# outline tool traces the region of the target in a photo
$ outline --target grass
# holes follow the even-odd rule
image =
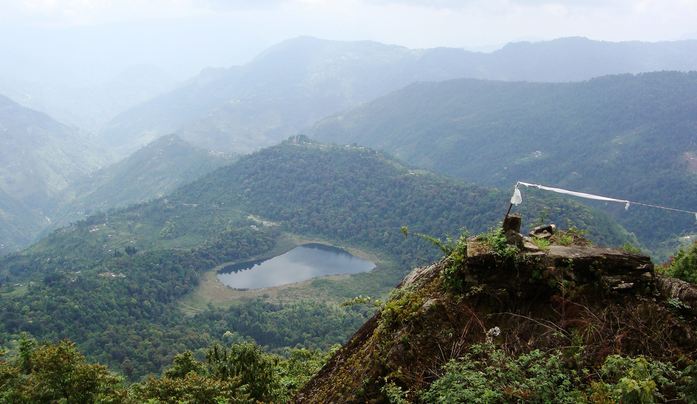
[[[532,237],[531,239],[532,243],[536,245],[540,250],[545,251],[549,251],[551,244],[550,240],[541,238]],[[568,245],[571,243],[567,244]]]
[[[28,287],[26,284],[22,284],[18,286],[11,286],[4,288],[0,292],[0,296],[8,298],[20,297],[24,295],[28,292]]]
[[[226,265],[246,261],[271,258],[282,254],[302,244],[313,243],[333,244],[324,239],[311,239],[296,235],[284,233],[280,238],[275,248],[265,254],[219,265],[204,273],[196,290],[184,297],[179,304],[181,311],[189,317],[205,310],[209,304],[218,308],[224,308],[252,299],[261,298],[273,303],[286,303],[298,301],[311,301],[340,303],[358,295],[383,296],[405,275],[399,271],[389,258],[379,254],[351,247],[341,246],[355,256],[369,260],[376,264],[376,268],[371,272],[352,275],[336,275],[312,279],[302,282],[270,288],[247,290],[235,290],[224,285],[217,278],[217,272]]]

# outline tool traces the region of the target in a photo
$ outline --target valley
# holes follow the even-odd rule
[[[86,34],[102,29],[97,17],[74,14],[84,3],[63,11],[75,17],[82,50],[93,39],[105,48],[70,62],[58,50],[30,57],[7,38],[0,40],[9,62],[0,67],[0,106],[0,402],[235,403],[284,402],[433,402],[690,403],[697,389],[697,40],[613,41],[580,37],[571,28],[555,39],[508,42],[483,53],[420,40],[404,46],[373,40],[336,40],[304,35],[278,42],[277,30],[296,34],[315,18],[305,12],[342,3],[290,1],[249,5],[215,2],[167,2],[153,6],[167,29],[137,41],[107,43]],[[454,14],[463,18],[481,5],[357,0],[349,5],[396,12],[446,26]],[[579,12],[604,5],[509,4],[511,10]],[[284,17],[263,22],[268,32],[255,36],[231,14],[251,19],[272,9]],[[224,29],[227,34],[189,42],[176,32]],[[301,29],[283,24],[292,9],[304,16]],[[264,50],[243,61],[235,53],[264,43]],[[518,181],[531,182],[518,194],[510,195]],[[118,43],[124,60],[107,57]],[[56,59],[54,68],[26,61]],[[109,29],[123,33],[118,14]],[[147,63],[171,52],[170,62]],[[199,71],[185,79],[170,72]],[[42,28],[62,35],[63,25]],[[41,7],[61,9],[61,0]],[[196,8],[194,19],[181,9]],[[350,38],[336,30],[330,38]]]
[[[201,349],[229,330],[274,350],[299,344],[322,349],[342,341],[373,309],[340,305],[357,296],[383,297],[404,275],[406,269],[435,259],[438,250],[417,237],[405,237],[400,228],[406,225],[413,231],[440,237],[458,233],[462,227],[477,233],[495,225],[504,212],[506,193],[463,183],[407,167],[395,160],[365,147],[330,146],[299,136],[240,159],[174,191],[166,197],[106,214],[100,213],[56,231],[23,252],[6,256],[0,263],[0,282],[5,286],[0,313],[2,338],[24,331],[41,338],[71,338],[90,356],[123,370],[125,357],[142,365],[129,371],[134,379],[156,370],[182,349]],[[256,257],[269,257],[291,249],[292,240],[281,241],[285,232],[309,239],[366,251],[377,256],[378,269],[349,277],[320,278],[259,295],[231,296],[210,283],[210,269],[232,261],[248,261]],[[601,242],[617,245],[632,241],[632,236],[604,215],[577,204],[533,198],[525,208],[534,213],[547,209],[552,219],[568,219],[568,225],[586,229]],[[101,344],[117,329],[131,336]],[[9,285],[30,284],[25,294],[16,296]],[[157,361],[143,361],[143,356],[157,355]],[[181,308],[191,316],[182,318]]]

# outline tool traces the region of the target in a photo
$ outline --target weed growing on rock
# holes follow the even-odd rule
[[[548,239],[538,238],[532,237],[532,241],[540,250],[544,251],[548,251],[550,248],[551,243]]]
[[[467,246],[468,232],[463,229],[460,235],[456,239],[449,235],[444,240],[428,235],[416,232],[416,236],[429,242],[440,249],[443,252],[446,265],[442,273],[444,285],[447,290],[461,291],[464,286],[462,279],[458,274],[460,270],[464,268],[466,264],[467,254]],[[409,236],[409,231],[406,226],[402,226],[401,230],[405,237]]]
[[[501,227],[497,227],[477,237],[477,239],[484,242],[494,253],[496,255],[504,259],[510,259],[514,257],[518,254],[519,250],[516,246],[509,243]]]

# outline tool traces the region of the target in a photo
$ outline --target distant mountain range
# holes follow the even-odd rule
[[[697,73],[658,72],[645,74],[609,76],[576,83],[536,83],[484,81],[465,79],[433,83],[415,84],[384,97],[318,123],[308,134],[319,139],[343,144],[355,143],[384,150],[410,163],[480,184],[511,189],[517,180],[550,184],[615,197],[691,210],[697,206]],[[665,212],[634,206],[627,212],[620,208],[615,216],[647,243],[654,244],[672,236],[697,232],[694,216],[687,214]]]
[[[101,135],[106,145],[125,155],[160,135],[176,132],[189,142],[207,149],[244,152],[273,144],[325,116],[373,99],[418,81],[438,81],[459,78],[538,81],[547,82],[584,80],[601,75],[666,70],[697,70],[697,40],[653,43],[633,42],[614,43],[594,41],[582,38],[568,38],[536,43],[514,43],[492,53],[480,53],[448,48],[415,50],[372,42],[342,42],[300,37],[273,46],[246,65],[227,69],[207,70],[179,88],[120,114],[108,124]]]
[[[673,129],[691,123],[690,94],[680,89],[684,75],[664,73],[660,82],[645,90],[641,81],[607,78],[584,84],[524,84],[513,80],[528,80],[544,82],[584,80],[601,74],[669,69],[684,70],[697,69],[697,41],[608,43],[573,37],[540,43],[515,43],[489,54],[444,48],[416,50],[370,42],[340,42],[301,37],[275,45],[244,66],[207,70],[178,88],[118,115],[96,138],[2,97],[1,128],[12,135],[3,137],[4,147],[0,154],[0,190],[4,191],[0,219],[23,230],[7,231],[0,244],[17,247],[25,244],[52,220],[62,224],[85,213],[142,201],[162,195],[222,163],[203,150],[246,152],[271,145],[330,115],[369,103],[346,116],[344,124],[320,123],[313,133],[327,140],[355,142],[383,148],[415,164],[488,185],[510,186],[511,176],[481,167],[510,167],[500,161],[505,149],[489,155],[490,146],[502,147],[502,137],[513,136],[505,144],[532,154],[526,167],[535,167],[535,177],[562,184],[585,185],[562,177],[569,167],[556,171],[542,164],[550,150],[578,155],[579,150],[595,158],[622,145],[648,150],[655,147],[659,130],[673,137]],[[128,72],[104,90],[120,106],[104,109],[112,111],[146,98],[168,85],[156,70],[144,67]],[[669,144],[670,153],[649,164],[651,178],[692,170],[696,152],[682,144],[690,138],[682,130],[680,140]],[[465,154],[457,142],[463,130],[475,137],[486,134],[478,161],[487,156],[483,164],[463,172],[467,164],[453,164]],[[652,202],[668,201],[680,206],[691,203],[690,196],[676,196],[670,199],[635,189],[627,195]],[[95,170],[117,158],[125,158],[152,141],[175,132],[181,139],[169,138],[112,167],[95,174]],[[607,183],[597,183],[596,191],[620,191],[639,174],[633,173]],[[593,138],[631,130],[654,133],[637,145],[627,142],[632,133],[619,134],[616,142]],[[508,80],[500,83],[468,81],[437,84],[411,84],[420,81],[440,81],[461,77]],[[632,221],[642,223],[637,232],[651,231],[650,216]],[[366,115],[361,134],[346,128],[362,121],[356,114]],[[676,154],[686,168],[665,168]],[[693,229],[670,221],[677,234]],[[455,132],[435,136],[430,125]],[[689,175],[676,184],[692,190]],[[583,175],[604,178],[606,172],[590,171]],[[378,101],[372,100],[411,85],[405,89]],[[345,134],[328,133],[343,125]],[[540,134],[536,141],[515,142]],[[549,131],[568,134],[555,139]],[[592,138],[601,147],[581,141]],[[652,242],[668,234],[657,232]],[[670,88],[678,88],[674,94],[666,94]],[[73,104],[67,98],[60,105]]]

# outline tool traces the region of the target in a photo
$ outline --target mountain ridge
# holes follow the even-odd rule
[[[412,164],[485,185],[510,188],[519,180],[644,202],[690,210],[696,201],[691,196],[697,194],[697,178],[690,170],[690,157],[697,146],[695,142],[697,73],[661,72],[601,77],[578,83],[542,83],[487,81],[463,79],[437,83],[417,83],[359,107],[322,120],[306,133],[323,141],[360,144],[385,150]],[[697,231],[685,216],[669,214],[656,216],[655,211],[637,206],[627,212],[616,210],[614,215],[651,246],[666,238]],[[675,193],[676,189],[696,191]]]
[[[575,49],[579,44],[578,38],[527,44],[516,44],[491,53],[480,53],[451,48],[413,49],[367,41],[345,42],[303,37],[285,41],[266,50],[247,64],[230,68],[204,72],[177,89],[131,109],[113,120],[101,135],[103,141],[112,146],[119,145],[122,154],[145,143],[160,134],[176,132],[195,145],[214,150],[246,152],[273,144],[326,116],[386,94],[417,81],[438,81],[466,77],[485,79],[547,81],[575,81],[608,74],[672,69],[697,70],[697,40],[660,43],[609,43],[586,40],[580,42],[584,49]],[[588,60],[603,61],[589,65]]]

